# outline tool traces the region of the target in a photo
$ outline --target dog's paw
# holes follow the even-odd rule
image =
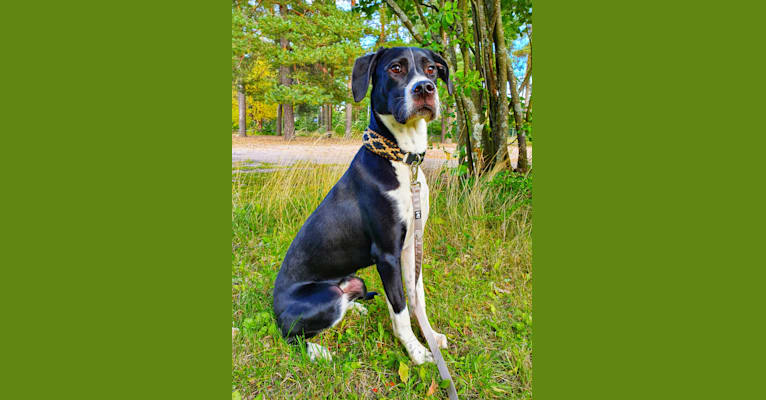
[[[417,341],[412,341],[405,346],[410,358],[415,365],[420,365],[426,362],[434,363],[434,359],[432,353],[421,344]]]
[[[312,362],[318,359],[322,359],[332,361],[332,357],[329,350],[325,347],[315,343],[307,342],[306,345],[306,350],[309,357]]]
[[[438,346],[442,349],[446,349],[448,348],[448,344],[447,337],[443,334],[435,332],[433,332],[434,337],[436,340]]]
[[[366,315],[368,314],[368,310],[362,305],[356,302],[351,302],[348,307],[355,310],[362,315]]]

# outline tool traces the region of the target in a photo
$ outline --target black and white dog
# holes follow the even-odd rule
[[[422,273],[416,283],[413,226],[413,211],[410,187],[411,167],[404,162],[389,160],[363,146],[356,154],[348,169],[306,221],[289,247],[275,282],[273,307],[282,335],[291,342],[298,336],[309,338],[339,322],[349,307],[362,307],[353,300],[373,298],[375,292],[368,293],[362,279],[353,275],[357,270],[375,264],[382,281],[395,336],[401,341],[414,363],[433,362],[433,357],[414,335],[410,319],[414,312],[408,309],[404,294],[405,284],[410,304],[425,308],[425,303]],[[423,156],[427,145],[427,122],[438,118],[440,109],[436,79],[441,78],[452,93],[447,63],[433,51],[416,48],[398,47],[381,50],[356,59],[352,76],[352,89],[355,101],[361,101],[365,96],[371,79],[372,85],[369,129],[393,143],[406,153]],[[423,172],[419,171],[417,178],[421,185],[422,218],[424,225],[429,213],[428,189]],[[307,349],[312,359],[316,357],[331,358],[327,349],[314,343],[307,343]],[[434,333],[441,349],[448,347],[445,335]]]

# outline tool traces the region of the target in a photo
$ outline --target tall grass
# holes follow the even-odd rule
[[[351,310],[340,324],[312,339],[323,344],[333,352],[334,361],[313,363],[298,349],[284,343],[276,327],[271,307],[271,289],[284,254],[301,225],[343,173],[346,166],[321,166],[300,163],[288,168],[279,168],[273,172],[236,172],[232,176],[232,325],[240,331],[232,340],[232,389],[244,398],[283,399],[310,398],[370,399],[375,398],[424,398],[432,382],[440,382],[434,364],[415,367],[393,335],[384,299],[380,298],[364,303],[370,313],[363,316]],[[462,181],[446,169],[426,171],[430,189],[431,212],[425,229],[423,270],[429,319],[436,330],[447,335],[451,347],[443,352],[462,398],[531,398],[531,197],[528,179],[500,174],[491,178]],[[358,271],[370,289],[383,293],[382,285],[374,267]],[[406,383],[398,374],[400,363],[410,367]],[[446,398],[446,394],[439,388],[431,398]]]

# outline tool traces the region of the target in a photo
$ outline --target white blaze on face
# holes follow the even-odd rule
[[[440,114],[440,103],[438,94],[438,90],[436,90],[436,83],[432,81],[424,75],[420,74],[417,70],[417,66],[414,59],[414,55],[411,48],[410,50],[409,48],[411,64],[410,68],[414,71],[415,75],[410,80],[404,89],[406,114],[411,118],[407,121],[408,125],[411,119],[424,119],[422,117],[418,116],[411,117],[414,110],[413,89],[416,84],[426,81],[433,83],[435,88],[434,95],[434,103],[435,113],[428,122],[439,118]]]

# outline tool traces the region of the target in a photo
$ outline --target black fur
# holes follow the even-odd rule
[[[289,247],[275,282],[273,308],[283,336],[291,340],[299,334],[310,338],[339,319],[342,292],[339,285],[360,269],[376,263],[387,297],[396,313],[400,312],[406,305],[401,275],[400,256],[407,229],[396,214],[392,202],[384,193],[398,188],[399,184],[391,163],[361,146],[348,169],[306,221]],[[449,72],[443,59],[431,51],[413,48],[394,48],[379,50],[356,60],[352,76],[352,89],[356,102],[364,98],[370,81],[372,81],[370,129],[396,142],[395,137],[378,118],[376,114],[393,114],[397,119],[404,118],[404,88],[416,72],[425,75],[424,66],[430,63],[441,64],[438,72],[427,77],[435,82],[436,75],[446,82],[451,94],[453,86],[449,80]],[[407,75],[393,76],[389,70],[390,64],[397,63],[407,64]],[[348,294],[349,300],[373,298],[376,292],[367,292],[365,287],[361,293]],[[416,66],[410,65],[413,58]]]

